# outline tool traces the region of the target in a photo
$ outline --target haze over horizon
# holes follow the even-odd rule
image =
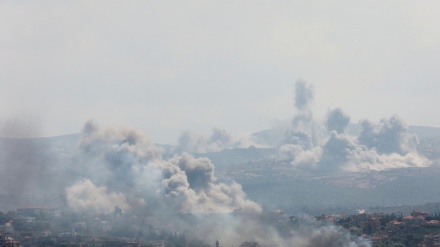
[[[314,85],[316,95],[313,109],[317,117],[324,117],[328,110],[340,107],[351,116],[352,122],[368,119],[378,123],[382,118],[397,115],[411,125],[440,127],[440,117],[432,113],[435,105],[440,105],[439,91],[440,26],[439,1],[429,1],[424,4],[396,1],[351,2],[341,1],[335,4],[322,1],[293,2],[287,1],[266,2],[262,1],[211,1],[163,2],[133,1],[122,4],[115,1],[36,2],[26,1],[1,1],[0,6],[0,80],[0,122],[3,131],[16,136],[54,136],[79,132],[85,122],[92,118],[103,125],[129,126],[147,133],[156,143],[175,143],[182,131],[209,132],[213,127],[223,128],[236,135],[247,134],[273,127],[275,122],[290,118],[295,114],[291,99],[295,81],[301,78]],[[11,134],[11,125],[22,130]]]
[[[347,217],[344,224],[320,214],[331,208],[347,212],[359,209],[428,204],[438,210],[440,165],[440,118],[434,107],[440,105],[440,26],[440,1],[343,1],[230,0],[148,1],[136,0],[20,1],[6,0],[0,2],[0,209],[2,231],[22,231],[13,236],[31,246],[50,246],[37,241],[50,240],[52,245],[95,246],[95,240],[114,241],[165,247],[206,247],[221,240],[222,246],[232,246],[252,239],[253,246],[272,247],[376,246],[377,235],[373,235],[372,225],[394,242],[391,232],[404,225],[402,212],[398,228],[389,217],[356,220]],[[406,243],[427,236],[408,220]],[[28,205],[58,211],[48,214]],[[24,215],[22,206],[39,215]],[[32,138],[74,134],[79,135],[56,138]],[[409,128],[409,125],[439,128]],[[318,212],[322,217],[313,217],[311,212]],[[0,233],[4,241],[13,239]],[[435,225],[440,235],[440,220]],[[440,236],[431,234],[430,241]]]

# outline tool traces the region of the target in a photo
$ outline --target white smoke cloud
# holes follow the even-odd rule
[[[387,154],[392,153],[398,153],[403,155],[412,152],[416,152],[416,146],[420,143],[416,135],[407,132],[408,128],[405,122],[399,118],[394,116],[389,119],[385,118],[381,120],[379,124],[375,125],[367,120],[361,121],[362,130],[358,138],[359,142],[364,145],[370,148],[375,148],[379,153],[383,153]]]
[[[80,149],[86,153],[95,156],[99,154],[105,153],[111,149],[114,151],[132,155],[138,159],[145,161],[153,159],[160,159],[164,150],[155,146],[149,141],[149,139],[140,132],[132,129],[121,129],[117,130],[110,128],[100,128],[94,121],[88,121],[83,128],[81,139],[79,145]],[[108,145],[110,142],[112,145]]]
[[[171,199],[178,202],[178,211],[185,213],[229,213],[235,210],[243,210],[244,212],[255,213],[261,212],[261,207],[256,203],[247,199],[240,185],[234,182],[229,185],[222,183],[216,183],[217,179],[214,174],[214,167],[210,160],[206,158],[195,158],[185,152],[183,154],[168,161],[163,161],[156,164],[162,171],[163,176],[161,192],[167,199]]]
[[[214,172],[214,166],[208,158],[195,158],[186,153],[176,156],[169,160],[164,160],[162,156],[163,150],[152,145],[145,136],[136,131],[124,129],[118,130],[110,128],[101,128],[92,122],[87,122],[84,127],[79,147],[84,155],[84,159],[86,172],[84,172],[85,180],[80,181],[66,189],[67,196],[69,205],[74,209],[84,209],[89,206],[90,210],[107,209],[117,206],[127,209],[147,205],[152,201],[159,208],[168,208],[183,213],[190,213],[231,212],[238,209],[248,212],[257,213],[261,212],[261,207],[256,203],[247,199],[240,185],[235,182],[229,185],[222,183],[216,183],[216,178]],[[92,196],[84,192],[88,190],[101,199],[98,205],[94,205],[91,201]],[[216,132],[215,140],[221,139],[224,135],[220,132]],[[128,202],[143,202],[141,203],[126,203]]]
[[[178,154],[183,152],[192,153],[199,153],[216,152],[221,151],[225,149],[240,148],[247,148],[251,146],[258,147],[266,147],[266,145],[263,145],[256,140],[254,140],[252,136],[245,135],[239,136],[235,136],[226,130],[218,128],[213,128],[210,135],[197,134],[189,131],[182,132],[178,139],[177,145],[173,148],[172,153]]]
[[[409,152],[405,154],[401,154],[396,152],[391,152],[387,154],[380,154],[375,147],[371,148],[358,143],[355,137],[345,134],[339,134],[335,131],[332,131],[330,137],[323,147],[323,152],[319,162],[320,169],[329,170],[336,170],[340,169],[354,171],[383,170],[393,168],[420,167],[424,167],[430,164],[429,160],[415,152]]]
[[[293,144],[286,144],[279,147],[278,154],[281,159],[293,159],[292,165],[300,167],[309,168],[315,168],[318,163],[320,158],[322,154],[322,147],[316,147],[308,149],[304,149],[301,145]]]
[[[310,106],[314,99],[314,89],[312,85],[301,79],[296,82],[295,87],[295,99],[294,97],[295,103],[294,101],[295,108],[301,111],[309,111],[311,114],[310,110]]]
[[[238,143],[230,133],[223,129],[213,128],[210,136],[206,136],[197,134],[187,131],[182,132],[182,133],[178,140],[178,144],[175,149],[176,153],[182,152],[199,153],[213,152],[220,151],[227,148],[237,147]]]
[[[362,131],[358,137],[349,135],[346,130],[350,122],[350,117],[339,108],[329,110],[324,123],[318,123],[313,119],[310,104],[313,100],[313,87],[301,80],[296,83],[295,100],[295,105],[297,112],[293,119],[291,129],[286,132],[284,143],[279,149],[279,157],[293,159],[292,164],[301,167],[314,168],[325,171],[347,170],[352,171],[385,170],[383,169],[410,167],[424,167],[430,165],[430,161],[418,153],[416,149],[418,142],[417,136],[409,133],[405,122],[396,116],[382,119],[377,125],[367,120],[361,121]],[[330,135],[321,135],[324,124]]]
[[[317,228],[310,229],[306,229],[307,232],[301,231],[296,234],[296,236],[291,239],[291,246],[300,247],[334,247],[364,247],[371,246],[369,242],[364,239],[351,235],[348,231],[336,226],[325,226]]]
[[[337,108],[329,111],[326,120],[326,126],[328,131],[336,130],[339,133],[343,133],[345,132],[347,127],[350,122],[350,117],[343,112],[341,108]]]
[[[136,210],[142,208],[151,214],[163,217],[172,222],[176,229],[186,229],[189,235],[205,239],[224,237],[230,245],[251,238],[262,243],[274,243],[281,247],[296,246],[310,247],[323,246],[370,246],[361,239],[351,235],[344,229],[332,226],[313,226],[283,235],[276,228],[266,222],[261,206],[247,198],[240,184],[234,182],[230,184],[218,183],[215,174],[215,167],[208,158],[196,158],[185,152],[167,160],[162,157],[163,150],[152,145],[144,135],[133,130],[105,128],[100,127],[89,121],[84,127],[79,147],[84,178],[66,188],[67,203],[74,211],[103,212],[111,212],[117,206],[126,211]],[[302,146],[290,144],[292,148],[297,148],[294,154],[298,163],[319,162],[313,158],[319,157],[322,151],[320,146],[306,150]],[[192,218],[188,221],[185,217],[176,217],[179,213],[190,214]],[[188,227],[192,219],[193,225]]]
[[[66,189],[67,201],[69,205],[73,210],[78,211],[82,211],[103,212],[107,213],[112,211],[116,205],[117,206],[126,210],[130,208],[129,204],[124,194],[120,193],[110,192],[103,186],[99,187],[93,184],[91,180],[85,179],[71,186]]]
[[[296,109],[296,113],[292,121],[292,125],[289,129],[285,130],[283,144],[294,144],[299,146],[304,149],[309,149],[313,148],[319,144],[320,136],[320,130],[321,126],[314,120],[311,106],[312,106],[314,94],[314,90],[313,86],[302,80],[298,80],[295,85],[295,92],[294,105]]]

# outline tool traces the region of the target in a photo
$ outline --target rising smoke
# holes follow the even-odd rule
[[[205,158],[195,158],[185,152],[168,160],[162,158],[163,150],[151,144],[145,136],[136,131],[123,129],[119,130],[108,128],[101,128],[91,121],[84,126],[79,147],[87,158],[83,166],[86,170],[85,177],[74,185],[66,189],[68,202],[71,207],[76,210],[90,210],[96,208],[103,210],[103,205],[91,205],[90,198],[96,197],[104,199],[99,202],[115,202],[108,205],[107,210],[112,210],[115,205],[127,210],[138,207],[149,207],[152,211],[165,208],[182,213],[223,213],[238,210],[255,213],[261,211],[261,206],[247,199],[240,185],[236,183],[229,184],[217,183],[214,171],[214,167],[210,160]]]
[[[285,135],[284,144],[279,149],[280,157],[293,159],[292,164],[299,167],[311,168],[323,171],[338,171],[342,170],[355,171],[381,170],[391,168],[414,167],[424,167],[430,164],[429,160],[417,153],[416,147],[418,143],[417,136],[409,133],[406,124],[396,116],[382,119],[379,124],[374,124],[367,120],[361,121],[362,130],[359,136],[353,136],[345,132],[350,123],[350,117],[339,108],[334,109],[329,111],[324,122],[320,123],[314,120],[310,105],[313,101],[313,87],[301,80],[296,83],[295,102],[296,114],[293,119],[292,125]],[[321,135],[324,126],[328,131],[326,135]]]
[[[416,147],[419,143],[417,136],[412,134],[407,133],[408,128],[405,122],[397,117],[394,116],[388,119],[385,118],[381,120],[379,124],[375,125],[367,120],[361,121],[362,130],[358,138],[358,141],[369,148],[375,148],[379,153],[384,154],[397,153],[403,155],[405,155],[411,152],[416,152]]]
[[[0,168],[2,172],[0,174],[0,193],[9,197],[7,200],[2,200],[1,204],[7,208],[9,207],[3,204],[17,200],[19,196],[24,196],[29,197],[37,193],[45,192],[46,194],[58,192],[51,185],[58,182],[52,166],[55,162],[54,158],[50,153],[50,146],[39,138],[27,139],[28,138],[40,135],[40,127],[33,117],[25,116],[18,116],[6,120],[0,121]]]
[[[178,153],[183,152],[196,153],[200,153],[213,152],[220,151],[227,148],[231,148],[238,147],[239,143],[233,138],[232,134],[223,129],[217,128],[213,128],[212,133],[208,136],[198,134],[187,131],[182,132],[180,137],[179,137],[177,146],[174,148],[174,152]]]
[[[308,84],[304,80],[299,80],[295,85],[295,93],[294,104],[297,111],[292,121],[292,128],[285,130],[283,144],[292,144],[297,146],[302,149],[310,149],[317,145],[319,140],[319,125],[314,121],[313,116],[313,112],[311,107],[313,102],[314,96],[314,90],[313,86]]]
[[[335,131],[338,133],[345,133],[346,130],[350,122],[350,117],[343,112],[341,108],[337,108],[333,110],[329,110],[326,120],[325,124],[328,131]]]
[[[80,140],[69,169],[77,174],[74,182],[66,181],[58,184],[65,189],[67,205],[76,212],[103,213],[111,213],[117,206],[126,212],[141,213],[145,216],[155,216],[175,224],[177,229],[184,230],[197,237],[211,240],[221,236],[229,241],[227,245],[250,239],[264,243],[270,242],[282,247],[287,246],[313,247],[326,246],[370,246],[367,242],[352,236],[344,229],[333,226],[320,226],[306,227],[287,233],[282,233],[264,220],[267,214],[259,204],[248,199],[240,184],[233,182],[228,184],[219,182],[215,174],[215,165],[208,158],[196,158],[189,153],[198,153],[218,151],[242,146],[243,141],[234,137],[223,129],[214,128],[209,136],[198,135],[190,132],[183,132],[170,158],[164,149],[152,144],[147,137],[138,131],[130,129],[103,128],[92,122],[87,122],[83,127]],[[416,152],[417,137],[408,133],[405,123],[397,117],[382,120],[379,124],[363,121],[360,136],[352,136],[346,131],[350,123],[350,117],[338,108],[329,111],[324,122],[318,121],[314,118],[312,108],[314,88],[303,80],[296,82],[295,101],[296,114],[291,123],[290,129],[284,131],[283,144],[279,148],[279,153],[292,159],[292,165],[324,171],[334,171],[347,170],[353,171],[372,170],[380,170],[389,168],[423,166],[427,164],[427,160]],[[43,173],[53,167],[22,159],[23,152],[33,154],[25,157],[39,156],[42,152],[39,145],[27,146],[19,145],[1,149],[6,152],[2,164],[13,163],[17,165],[17,173],[26,169],[30,171],[34,168]],[[36,163],[36,167],[29,167],[31,163]]]
[[[163,150],[151,144],[145,136],[135,130],[103,128],[90,121],[84,126],[79,144],[81,167],[84,171],[82,178],[72,185],[66,188],[68,206],[78,212],[110,212],[116,207],[122,208],[125,212],[141,212],[146,216],[155,216],[166,222],[171,222],[177,231],[185,231],[188,235],[211,241],[221,237],[223,245],[230,245],[249,239],[263,243],[275,244],[280,247],[297,246],[305,247],[334,246],[369,246],[364,240],[352,236],[344,229],[332,226],[317,226],[301,228],[300,230],[282,234],[277,228],[267,222],[268,212],[263,211],[261,206],[247,198],[239,183],[226,184],[217,182],[214,165],[208,158],[196,158],[185,152],[168,159],[162,158]]]
[[[356,237],[352,235],[346,230],[339,227],[333,226],[325,226],[327,227],[313,228],[307,228],[295,234],[296,236],[291,239],[291,246],[304,247],[365,247],[370,246],[370,243],[360,238]]]
[[[243,148],[247,148],[251,146],[256,147],[265,147],[269,146],[265,143],[258,142],[258,140],[255,140],[253,136],[244,135],[239,137],[233,135],[225,129],[213,128],[210,134],[206,135],[195,133],[188,131],[183,131],[179,137],[177,145],[169,150],[173,154],[179,154],[183,152],[194,154],[199,154],[211,152],[218,152],[226,149]]]

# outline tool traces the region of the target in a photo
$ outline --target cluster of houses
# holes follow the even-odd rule
[[[348,216],[328,216],[322,217],[322,220],[331,221],[344,227],[350,230],[352,234],[358,235],[370,240],[374,246],[387,246],[391,244],[402,244],[406,246],[440,246],[440,225],[439,216],[435,217],[425,212],[413,210],[410,215],[402,216],[404,215],[397,216],[393,214],[389,215],[376,213],[368,214],[363,213],[358,215]]]
[[[48,206],[30,206],[28,207],[18,208],[12,219],[0,226],[0,246],[12,247],[31,246],[77,246],[85,247],[92,246],[96,247],[113,246],[138,247],[165,247],[164,240],[152,241],[141,241],[135,238],[116,236],[111,235],[113,225],[110,216],[97,217],[86,219],[82,219],[72,220],[72,218],[62,214],[60,210],[56,207]],[[131,225],[134,222],[125,222],[125,220],[133,220],[122,218],[119,220]],[[146,223],[139,220],[140,224]],[[65,226],[59,226],[60,222]]]
[[[136,232],[144,229],[144,236],[150,234],[160,234],[156,229],[167,229],[173,232],[171,227],[153,217],[138,218],[122,217],[118,215],[106,215],[86,218],[82,216],[78,218],[73,218],[65,215],[56,207],[26,207],[17,209],[16,213],[12,219],[0,226],[0,246],[16,247],[27,246],[79,246],[83,247],[92,246],[98,247],[102,246],[153,247],[165,247],[164,239],[157,238],[152,241],[145,241],[151,238],[146,238],[141,242],[138,238],[123,236],[113,236],[116,228],[124,230],[124,226],[138,227]],[[377,213],[367,214],[363,212],[352,216],[336,215],[325,215],[309,218],[288,217],[285,211],[279,210],[266,215],[265,220],[279,225],[304,224],[329,223],[339,225],[347,229],[353,234],[369,239],[374,246],[391,246],[396,243],[411,246],[427,247],[432,246],[440,246],[440,215],[433,215],[416,210],[405,216],[401,215]],[[258,247],[258,242],[243,242],[239,247]],[[134,232],[131,228],[126,232]],[[233,212],[237,215],[241,212]]]

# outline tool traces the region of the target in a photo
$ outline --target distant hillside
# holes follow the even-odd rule
[[[0,137],[0,148],[5,147],[4,145],[16,145],[25,144],[39,146],[50,149],[59,150],[70,150],[75,147],[80,139],[80,134],[70,134],[66,135],[51,137],[29,138],[14,138]]]
[[[436,138],[440,137],[440,128],[434,127],[416,126],[409,126],[409,132],[416,134],[419,138]]]
[[[395,169],[380,172],[333,174],[323,175],[301,172],[283,163],[262,162],[249,165],[240,165],[228,170],[226,175],[240,183],[249,197],[258,202],[267,205],[278,205],[285,208],[293,208],[297,210],[303,208],[316,208],[339,207],[344,208],[386,207],[400,205],[414,205],[440,201],[440,192],[437,188],[440,184],[438,178],[440,174],[440,167]]]
[[[6,142],[11,141],[18,142],[33,141],[37,143],[45,144],[46,143],[50,143],[51,145],[62,144],[70,144],[70,143],[79,141],[80,137],[80,134],[67,134],[69,135],[64,135],[49,137],[26,138],[18,138],[0,137],[0,142]]]
[[[257,162],[274,158],[274,154],[276,154],[276,150],[273,148],[240,148],[238,149],[226,149],[222,151],[196,154],[193,156],[200,157],[206,157],[210,159],[215,165],[217,170],[218,169],[235,165],[248,163]]]
[[[326,173],[319,174],[312,171],[299,170],[290,164],[291,160],[279,160],[276,148],[251,148],[227,149],[217,152],[193,154],[197,157],[208,157],[215,165],[216,177],[222,182],[228,182],[234,180],[241,184],[244,190],[251,199],[266,205],[289,207],[299,210],[306,208],[349,207],[355,209],[369,207],[389,207],[397,205],[414,205],[440,201],[440,179],[440,164],[436,164],[430,168],[416,168],[396,169],[378,172],[360,173]],[[77,172],[74,163],[70,158],[80,138],[80,134],[72,134],[63,136],[27,139],[0,138],[0,154],[13,150],[28,150],[32,151],[33,145],[44,148],[35,153],[42,151],[44,155],[39,156],[31,163],[42,164],[49,163],[60,165],[52,167],[49,171],[55,174],[62,171],[66,174],[55,179],[67,183],[78,178]],[[428,137],[440,138],[440,128],[410,126],[410,131],[418,135],[422,141],[421,146],[428,158],[440,158],[440,142],[435,142]],[[275,142],[277,138],[282,138],[281,133],[271,129],[255,133],[254,137]],[[39,176],[46,176],[49,182],[55,178],[45,171]],[[355,133],[359,125],[350,125],[350,132]],[[32,179],[35,174],[29,174],[28,179]],[[3,162],[4,166],[9,162]],[[17,155],[21,155],[20,151]]]
[[[263,130],[252,134],[252,137],[258,142],[263,144],[264,143],[269,145],[274,146],[278,145],[280,141],[283,137],[283,133],[279,130],[275,129],[269,129]],[[417,135],[419,139],[430,138],[440,138],[440,128],[436,127],[416,126],[409,126],[408,129],[409,132]],[[349,134],[355,135],[359,135],[361,130],[361,126],[357,123],[353,123],[349,125],[347,130]]]

